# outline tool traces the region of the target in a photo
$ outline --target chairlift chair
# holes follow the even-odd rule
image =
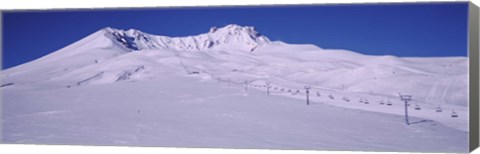
[[[441,107],[442,106],[440,106],[436,107],[436,110],[434,111],[438,112],[442,112],[443,111]]]
[[[388,106],[392,106],[393,105],[391,101],[387,101],[386,105]]]
[[[379,104],[382,105],[386,104],[385,103],[384,100],[381,100]]]
[[[415,106],[415,110],[421,110],[420,106],[417,104]]]
[[[299,94],[299,90],[298,90],[294,92],[292,92],[292,95],[296,95]]]
[[[334,98],[334,96],[330,94],[329,93],[329,98],[333,100]]]
[[[458,116],[458,114],[453,110],[452,109],[451,117],[453,118],[457,118]]]
[[[369,102],[366,98],[364,101],[364,104],[369,104]]]

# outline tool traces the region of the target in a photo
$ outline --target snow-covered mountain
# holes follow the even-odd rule
[[[113,83],[123,80],[149,80],[158,77],[158,73],[172,72],[184,74],[195,72],[206,78],[231,78],[242,82],[246,80],[259,80],[272,82],[284,86],[294,88],[301,88],[304,84],[328,89],[385,96],[395,96],[399,93],[408,93],[415,94],[415,99],[432,103],[446,103],[467,106],[467,57],[437,58],[402,58],[391,56],[370,56],[344,50],[323,49],[313,45],[294,45],[277,41],[273,42],[252,28],[232,24],[221,28],[212,27],[208,33],[195,36],[179,37],[170,37],[153,35],[132,29],[126,31],[110,28],[104,28],[71,45],[31,62],[9,69],[2,71],[3,84],[14,87],[39,85],[40,88],[50,84],[59,87],[68,87],[95,84]]]
[[[132,29],[126,31],[110,28],[103,29],[107,35],[112,35],[116,41],[117,41],[128,50],[137,51],[141,50],[164,49],[191,51],[199,51],[213,49],[232,49],[249,51],[253,51],[257,46],[270,43],[269,39],[256,31],[255,31],[253,27],[244,27],[234,24],[221,28],[212,27],[208,33],[202,34],[196,36],[180,37],[171,37],[151,35],[138,30]]]
[[[249,108],[240,115],[231,115],[227,118],[242,117],[259,114],[270,118],[270,112],[256,112],[256,104],[268,101],[267,91],[276,98],[272,100],[292,102],[291,98],[303,103],[305,96],[304,86],[310,86],[311,101],[357,110],[374,111],[371,116],[383,119],[394,119],[398,117],[384,118],[382,113],[403,115],[403,108],[397,94],[412,94],[414,106],[421,106],[422,110],[411,109],[413,117],[434,120],[461,132],[452,131],[442,127],[436,128],[452,133],[457,137],[468,129],[468,57],[439,57],[425,58],[363,55],[352,51],[335,49],[325,49],[309,44],[290,44],[279,41],[272,41],[251,27],[246,27],[232,24],[219,28],[213,27],[206,33],[194,36],[180,37],[171,37],[148,34],[135,29],[125,30],[110,28],[104,28],[72,44],[33,61],[1,71],[2,85],[1,90],[4,92],[8,123],[7,132],[13,133],[6,138],[12,142],[22,142],[25,132],[19,131],[25,129],[21,117],[14,115],[25,114],[39,110],[39,115],[48,117],[59,114],[81,118],[85,114],[91,114],[90,110],[102,110],[94,115],[104,115],[103,110],[109,108],[113,110],[128,110],[136,107],[145,109],[165,104],[149,104],[166,98],[174,106],[183,106],[182,103],[192,101],[197,103],[210,102],[204,100],[234,100],[223,107],[216,104],[206,104],[211,114],[215,110],[238,112],[229,106],[236,102],[246,101],[242,109]],[[453,147],[448,150],[458,151],[459,146],[463,146],[464,141],[459,141],[462,137],[456,138],[452,145],[447,132],[445,138],[436,138],[439,142],[448,141],[441,148]],[[162,110],[165,114],[198,113],[199,118],[205,116],[203,112],[177,108],[174,110]],[[236,87],[240,91],[248,90],[252,98],[239,97],[232,87]],[[273,109],[271,114],[285,110],[295,106],[284,104]],[[328,109],[321,110],[321,115],[333,116],[337,109]],[[389,122],[378,124],[378,128],[390,129]],[[421,126],[420,130],[429,132],[433,126]],[[420,139],[413,135],[412,140],[419,141],[433,139],[428,137]],[[351,112],[352,117],[371,114]],[[140,106],[129,104],[136,101],[144,102]],[[443,108],[444,112],[435,113],[435,108]],[[461,118],[450,118],[453,111]],[[420,150],[430,149],[437,144],[432,144],[430,148],[416,147]],[[372,149],[380,148],[375,145],[365,144]],[[331,128],[344,127],[343,122],[340,126],[332,124]],[[300,119],[307,116],[291,113]],[[74,108],[68,104],[73,102],[79,103]],[[32,141],[44,141],[41,134],[39,138]],[[135,144],[146,145],[139,141],[135,138]],[[76,108],[82,108],[78,112],[69,112]],[[384,102],[392,102],[393,106],[387,106]],[[405,148],[412,146],[398,142]],[[125,144],[134,144],[128,138]],[[370,105],[365,105],[364,100],[369,100]],[[101,108],[91,108],[93,103]],[[255,128],[258,123],[248,124]],[[349,116],[334,116],[345,119]],[[39,105],[47,101],[48,106]],[[97,142],[104,145],[111,142]],[[48,112],[41,109],[52,108]],[[75,128],[68,131],[79,132]],[[329,120],[320,117],[316,120]],[[377,141],[384,142],[381,136]],[[351,142],[353,148],[358,144]],[[152,100],[143,97],[151,97],[156,99]],[[25,108],[17,111],[18,106]],[[401,119],[395,125],[403,123]],[[383,147],[387,149],[399,147]],[[37,105],[31,105],[32,100]],[[139,114],[140,110],[134,112]],[[188,145],[198,145],[194,143]]]

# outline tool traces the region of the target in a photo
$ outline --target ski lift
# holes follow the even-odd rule
[[[359,103],[364,103],[363,98],[360,98]]]
[[[452,109],[451,117],[453,118],[457,118],[458,116],[458,114],[453,110]]]
[[[328,97],[333,100],[334,98],[334,96],[330,94],[329,95]]]
[[[344,101],[349,102],[350,102],[350,99],[344,96],[343,99]]]
[[[382,105],[386,104],[385,103],[384,100],[381,100],[379,104]]]
[[[294,91],[296,92],[292,92],[292,95],[296,95],[299,94],[299,90]]]
[[[386,104],[388,106],[392,106],[393,104],[388,100]]]
[[[421,110],[420,106],[417,104],[415,106],[415,110]]]
[[[443,111],[441,107],[442,106],[440,106],[436,107],[436,110],[434,111],[438,112],[442,112]]]
[[[186,73],[191,75],[194,74],[200,74],[200,72],[198,71],[190,71],[192,72],[190,72]]]
[[[369,101],[366,99],[364,99],[364,104],[369,104]]]

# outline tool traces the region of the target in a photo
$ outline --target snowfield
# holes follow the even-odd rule
[[[293,149],[318,150],[403,151],[428,152],[468,152],[468,61],[467,57],[425,58],[403,58],[391,56],[370,56],[344,50],[323,49],[312,45],[296,45],[270,40],[250,27],[230,25],[220,28],[212,28],[208,33],[184,37],[171,37],[152,35],[136,30],[123,31],[111,28],[102,29],[71,45],[36,60],[2,71],[2,105],[3,143],[114,145],[188,147]],[[411,125],[405,125],[403,102],[399,100],[398,94],[410,94],[414,97],[409,107]],[[309,94],[310,105],[306,104],[305,86],[310,86]],[[452,117],[453,111],[458,117]]]
[[[402,116],[348,109],[332,106],[315,101],[308,107],[303,100],[274,96],[267,96],[263,91],[249,90],[247,94],[241,87],[230,86],[208,81],[204,82],[189,78],[177,78],[165,77],[160,80],[141,82],[126,82],[115,84],[88,86],[74,88],[37,91],[33,90],[15,90],[3,92],[6,102],[15,101],[15,103],[4,103],[4,142],[9,143],[65,144],[119,145],[142,146],[239,148],[299,149],[334,150],[391,151],[465,152],[468,144],[467,139],[468,133],[450,128],[431,120],[416,118],[412,118],[412,126],[405,125]]]

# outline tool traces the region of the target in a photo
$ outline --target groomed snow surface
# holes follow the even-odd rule
[[[349,51],[324,49],[311,45],[294,45],[281,42],[273,42],[250,27],[229,25],[222,28],[212,28],[209,33],[193,36],[173,38],[148,34],[135,30],[122,31],[111,28],[103,29],[73,44],[34,61],[2,71],[2,138],[5,143],[109,145],[185,147],[327,150],[392,151],[433,152],[468,152],[468,108],[467,57],[429,58],[400,58],[392,56],[368,56]],[[414,95],[409,107],[411,125],[405,125],[403,102],[398,99],[398,93]],[[310,105],[306,105],[304,86],[310,86]],[[441,108],[443,112],[437,112],[436,108]],[[452,112],[459,117],[452,117]]]
[[[101,85],[64,89],[42,90],[4,90],[4,142],[9,143],[65,144],[112,145],[190,147],[244,148],[293,149],[340,150],[385,151],[464,152],[467,148],[467,132],[450,128],[431,120],[419,118],[412,118],[412,125],[405,125],[402,116],[348,109],[328,105],[315,101],[308,107],[303,100],[274,96],[267,96],[265,92],[252,89],[245,93],[243,88],[215,83],[210,81],[206,82],[197,81],[190,78],[174,78],[166,77],[161,80],[142,82],[125,82],[117,84]]]

